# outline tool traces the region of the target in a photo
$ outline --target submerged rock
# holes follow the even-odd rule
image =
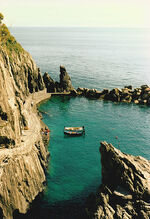
[[[103,219],[101,218],[109,219],[124,218],[146,219],[150,218],[150,162],[142,157],[137,157],[123,153],[111,145],[105,142],[101,142],[100,153],[101,153],[102,173],[102,183],[98,192],[91,204],[90,199],[88,201],[87,214],[92,218]]]

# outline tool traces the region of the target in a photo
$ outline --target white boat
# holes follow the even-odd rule
[[[84,126],[80,127],[64,127],[64,134],[74,136],[79,136],[83,134],[85,134],[85,130]]]

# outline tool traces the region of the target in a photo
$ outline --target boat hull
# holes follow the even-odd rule
[[[70,136],[79,136],[83,135],[83,132],[79,133],[67,132],[64,131],[64,134]]]
[[[85,132],[84,126],[82,127],[64,127],[64,133],[65,135],[74,136],[80,136],[84,134]]]

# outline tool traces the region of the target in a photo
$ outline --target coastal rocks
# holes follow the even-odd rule
[[[74,89],[71,82],[71,78],[70,77],[66,71],[66,68],[64,66],[60,66],[60,87],[61,91],[68,91],[66,92],[73,90]]]
[[[83,96],[89,98],[94,98],[95,99],[100,98],[103,93],[100,91],[99,91],[96,89],[81,88],[80,87],[76,90],[77,92],[77,96]]]
[[[150,218],[150,161],[147,160],[141,157],[137,157],[123,153],[111,145],[105,142],[101,142],[100,153],[101,153],[102,173],[102,183],[98,192],[90,201],[90,197],[87,203],[87,212],[90,218],[103,219],[101,218],[110,219],[110,218],[114,219],[118,218],[123,219],[129,218],[142,219],[146,219]],[[92,200],[92,205],[90,204]]]
[[[52,79],[48,73],[44,73],[43,78],[43,80],[47,89],[47,92],[50,93],[54,93],[59,92],[57,93],[66,92],[70,92],[74,90],[75,92],[75,90],[72,85],[70,76],[69,75],[66,71],[66,68],[64,66],[60,66],[60,82],[56,82]]]
[[[107,100],[115,102],[124,102],[128,103],[132,102],[136,104],[139,104],[150,105],[150,87],[147,85],[143,85],[139,88],[135,88],[134,91],[131,85],[127,86],[125,86],[125,87],[121,89],[119,88],[115,88],[111,90],[107,89],[103,89],[102,91],[99,91],[95,89],[81,88],[80,87],[76,90],[77,92],[76,96],[83,96],[88,98],[97,99]]]
[[[56,85],[54,81],[46,71],[43,76],[43,80],[47,89],[48,94],[49,93],[54,92],[56,92]]]

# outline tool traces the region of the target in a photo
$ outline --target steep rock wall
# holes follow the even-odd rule
[[[6,218],[8,219],[13,218],[13,212],[16,210],[21,213],[26,213],[31,203],[39,193],[43,190],[45,181],[45,172],[44,172],[48,162],[48,158],[49,154],[43,142],[41,130],[42,124],[36,110],[36,104],[41,101],[50,97],[50,95],[46,93],[45,86],[40,72],[32,58],[10,34],[10,33],[5,25],[0,24],[0,217]]]
[[[89,201],[88,206],[89,206],[88,211],[89,216],[92,218],[103,219],[101,218],[110,219],[149,219],[150,217],[150,162],[142,157],[137,157],[123,153],[111,145],[105,142],[102,142],[100,147],[102,168],[102,183],[96,197],[91,196],[91,199],[87,200]]]

